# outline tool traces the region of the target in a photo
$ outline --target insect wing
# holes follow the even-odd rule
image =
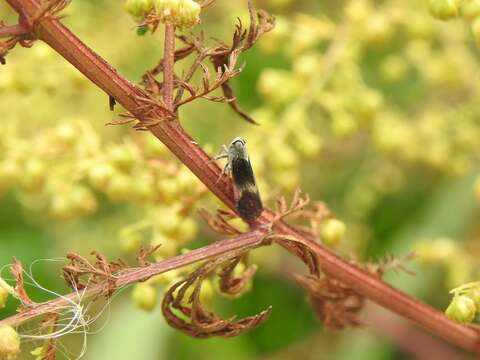
[[[256,184],[252,168],[249,160],[241,158],[235,158],[231,160],[231,170],[234,183],[240,193],[237,200],[237,209],[242,217],[246,219],[253,220],[259,216],[263,209],[263,207],[259,193]]]

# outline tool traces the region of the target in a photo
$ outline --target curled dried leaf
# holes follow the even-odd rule
[[[222,319],[202,305],[200,301],[200,294],[202,283],[208,273],[212,271],[218,264],[218,260],[206,264],[193,273],[185,279],[173,285],[166,293],[162,303],[162,311],[169,325],[193,337],[200,338],[205,338],[217,336],[224,337],[230,337],[235,336],[252,329],[258,326],[266,320],[271,312],[271,307],[254,316],[247,317],[236,321],[232,318],[228,319]],[[193,288],[191,295],[187,297],[188,290]]]
[[[14,258],[13,263],[10,267],[10,271],[14,277],[16,282],[15,291],[18,298],[22,303],[22,305],[31,305],[34,303],[29,297],[24,287],[23,271],[23,267],[20,261]]]
[[[218,233],[228,235],[238,235],[242,233],[227,221],[231,219],[237,217],[233,212],[226,211],[222,210],[217,210],[215,215],[210,214],[207,210],[203,209],[199,209],[199,214],[209,226],[213,230]]]
[[[71,262],[63,267],[63,277],[72,289],[84,289],[89,283],[98,284],[102,284],[106,287],[104,291],[108,297],[115,291],[117,278],[116,274],[129,266],[122,260],[118,260],[110,262],[106,259],[104,255],[98,252],[91,252],[95,257],[95,262],[93,264],[83,257],[74,253],[67,254],[67,259]]]
[[[295,277],[298,283],[307,290],[309,300],[316,314],[326,327],[335,330],[342,329],[346,327],[362,325],[358,317],[358,312],[363,308],[364,302],[364,298],[355,292],[349,287],[337,280],[323,275],[321,277],[296,275]]]
[[[146,259],[151,256],[163,245],[159,244],[158,245],[152,246],[148,246],[147,248],[141,247],[140,251],[136,258],[136,259],[140,266],[144,267],[149,265],[152,264],[148,261]]]
[[[247,257],[243,256],[232,259],[226,266],[222,267],[218,273],[219,279],[219,287],[222,292],[231,296],[238,296],[243,294],[248,287],[255,274],[257,270],[257,265],[252,265],[247,267],[239,277],[235,276],[234,271],[238,264],[242,262],[244,265],[246,262],[246,258]]]

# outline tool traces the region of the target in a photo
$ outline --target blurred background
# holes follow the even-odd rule
[[[478,278],[478,203],[480,196],[477,159],[480,152],[479,62],[473,14],[465,9],[454,20],[444,23],[431,16],[427,2],[404,0],[367,1],[259,0],[254,4],[276,16],[276,28],[240,59],[247,67],[232,84],[240,104],[261,126],[247,124],[226,105],[199,100],[180,109],[181,123],[208,153],[216,154],[237,135],[246,139],[263,201],[270,207],[281,194],[289,196],[299,187],[315,201],[324,201],[338,220],[322,228],[324,242],[342,255],[360,261],[381,261],[388,253],[400,257],[415,251],[418,257],[405,266],[416,273],[390,272],[385,278],[396,287],[442,310],[449,306],[451,289]],[[86,256],[95,249],[114,259],[119,257],[132,263],[141,245],[163,244],[154,257],[159,261],[220,239],[201,219],[197,212],[202,207],[214,212],[221,205],[150,133],[134,131],[130,125],[104,126],[118,117],[122,110],[117,104],[114,113],[108,110],[108,97],[40,40],[30,49],[14,48],[0,70],[0,265],[8,265],[15,256],[44,288],[26,287],[34,301],[44,301],[69,291],[61,277],[61,260],[70,251]],[[166,286],[181,278],[183,271],[174,271],[143,284],[123,289],[107,304],[94,304],[89,309],[98,319],[91,326],[85,359],[400,359],[423,358],[418,349],[426,346],[433,351],[444,346],[410,331],[387,331],[409,326],[372,306],[363,315],[370,326],[336,332],[326,330],[311,311],[304,292],[291,275],[304,272],[303,266],[277,246],[253,251],[250,259],[260,267],[249,291],[237,299],[225,299],[216,291],[217,281],[213,276],[202,289],[205,301],[223,316],[249,316],[273,305],[272,317],[259,328],[235,338],[196,340],[168,327],[160,312],[160,301]],[[136,35],[137,22],[125,10],[122,2],[84,0],[74,1],[65,9],[63,22],[81,39],[131,81],[138,84],[143,73],[157,64],[163,53],[162,27],[154,34]],[[202,23],[191,30],[229,43],[238,17],[248,25],[247,1],[219,1],[201,13]],[[76,358],[83,348],[83,333],[62,337],[59,358]],[[11,25],[17,17],[4,1],[0,3],[1,18]],[[11,297],[0,311],[0,319],[14,313],[18,303]],[[28,353],[43,342],[24,342],[19,359],[35,358]],[[177,74],[189,68],[191,57],[176,63]],[[38,330],[38,324],[27,324],[18,331],[31,334]],[[11,278],[6,267],[0,275],[7,280]]]

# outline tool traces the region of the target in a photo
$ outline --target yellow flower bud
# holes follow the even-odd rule
[[[381,67],[381,71],[383,76],[387,81],[394,82],[401,80],[405,75],[408,69],[408,66],[403,57],[396,55],[391,55],[386,57],[384,61],[382,62]]]
[[[0,359],[5,360],[15,360],[20,351],[20,338],[18,334],[15,329],[9,326],[4,325],[0,325]]]
[[[182,220],[175,234],[175,239],[181,244],[183,244],[192,240],[195,236],[198,230],[198,226],[197,223],[191,218],[189,217]]]
[[[124,5],[125,10],[131,15],[135,17],[143,17],[153,8],[153,4],[152,0],[127,0]]]
[[[257,84],[257,89],[262,96],[268,100],[276,104],[281,104],[286,103],[295,98],[300,94],[302,85],[289,71],[274,69],[266,69],[262,71]]]
[[[162,178],[157,183],[157,189],[160,194],[162,201],[168,204],[178,199],[178,196],[180,192],[181,188],[175,178]]]
[[[69,220],[74,216],[75,210],[71,203],[70,198],[65,193],[59,193],[54,195],[51,201],[50,210],[51,214],[55,217],[62,220]]]
[[[0,309],[5,307],[8,299],[9,292],[4,288],[0,286]]]
[[[148,134],[147,134],[144,139],[143,145],[143,149],[147,155],[152,156],[162,157],[169,153],[168,149],[159,139],[152,135]]]
[[[132,183],[132,179],[129,177],[117,172],[112,175],[110,180],[107,185],[106,192],[109,198],[114,201],[124,201],[129,199],[131,195]]]
[[[480,15],[480,0],[466,0],[461,3],[461,5],[460,12],[463,17],[468,20],[471,21],[479,17]]]
[[[22,175],[18,178],[21,187],[25,190],[30,191],[39,190],[45,179],[47,172],[47,168],[43,162],[38,159],[34,158],[30,158],[25,162],[23,171]]]
[[[469,297],[465,295],[457,295],[459,296],[454,296],[451,302],[447,308],[445,312],[446,316],[450,319],[456,322],[463,324],[471,323],[475,316],[477,310],[474,301]]]
[[[199,4],[192,0],[155,0],[155,6],[156,10],[162,22],[169,22],[179,27],[190,27],[200,22],[200,18],[199,17],[201,8]]]
[[[75,126],[70,123],[62,123],[55,129],[55,133],[58,140],[65,144],[72,144],[75,140],[77,136],[77,132],[75,128]]]
[[[432,15],[436,18],[442,20],[447,20],[457,16],[459,11],[459,0],[429,0],[429,8]]]
[[[128,144],[126,145],[115,145],[108,148],[107,151],[108,156],[114,166],[119,169],[123,171],[129,172],[137,161],[138,156],[137,149],[132,146]]]
[[[105,191],[108,183],[114,173],[113,167],[109,164],[103,163],[99,163],[101,164],[96,164],[91,167],[88,171],[88,177],[90,184],[98,190]]]
[[[358,125],[354,118],[348,114],[342,111],[332,114],[331,130],[334,136],[339,137],[346,137],[351,135],[358,130]]]
[[[474,286],[469,290],[465,293],[465,295],[472,299],[474,302],[477,310],[480,309],[480,286],[476,285],[478,286]]]
[[[157,229],[162,233],[168,235],[174,235],[179,227],[182,220],[177,211],[171,208],[167,207],[160,207],[155,210],[153,217],[153,220],[155,224],[156,229]]]
[[[472,32],[473,35],[477,46],[480,46],[480,16],[473,21],[471,26]]]
[[[344,223],[337,219],[331,218],[323,221],[320,226],[320,232],[321,240],[328,246],[335,246],[345,237],[346,227]]]
[[[127,252],[134,253],[138,251],[142,242],[143,238],[143,233],[140,231],[131,227],[126,227],[121,230],[119,234],[119,238],[122,250]]]
[[[149,312],[153,310],[157,303],[157,289],[153,286],[149,284],[145,283],[139,283],[135,285],[131,294],[131,298],[136,306],[141,309]]]
[[[74,186],[68,195],[70,199],[71,204],[77,214],[82,216],[89,215],[95,212],[97,208],[97,201],[91,190],[83,186]]]
[[[155,252],[153,255],[157,261],[160,261],[167,258],[170,258],[176,255],[178,250],[178,242],[174,239],[168,237],[161,233],[156,232],[151,241],[151,245],[154,246],[161,245]]]
[[[369,44],[377,46],[382,46],[389,41],[392,37],[394,33],[392,25],[391,20],[384,15],[377,13],[379,14],[374,14],[369,17],[365,26],[365,34],[366,40]]]
[[[135,181],[133,181],[131,185],[132,199],[141,203],[145,202],[154,198],[154,180],[153,176],[149,173],[143,173],[135,176]]]
[[[210,279],[206,279],[202,281],[202,285],[200,291],[199,299],[202,305],[209,306],[211,305],[215,291]],[[194,287],[190,286],[187,290],[181,302],[182,305],[186,306],[190,306],[191,304],[189,301],[193,293]],[[167,287],[170,288],[175,283],[172,283]],[[179,288],[177,288],[174,294],[178,293]]]

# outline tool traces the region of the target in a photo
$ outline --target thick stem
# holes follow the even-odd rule
[[[261,245],[267,231],[255,230],[226,240],[216,242],[212,244],[189,252],[145,267],[137,268],[132,268],[118,275],[115,285],[118,289],[130,284],[145,280],[151,277],[174,269],[183,267],[197,262],[228,255],[240,251],[247,251]],[[36,317],[52,312],[61,311],[62,307],[71,303],[68,301],[78,301],[78,292],[73,292],[63,297],[56,299],[50,301],[29,306],[28,309],[0,321],[0,325],[4,325],[17,326]],[[85,299],[92,296],[101,295],[105,290],[105,284],[98,284],[89,288],[82,297]]]
[[[480,337],[475,330],[455,323],[446,318],[441,312],[425,304],[419,302],[338,256],[329,249],[304,236],[286,223],[281,222],[275,227],[278,232],[300,238],[316,253],[322,269],[327,275],[334,277],[346,284],[363,296],[404,317],[409,319],[438,336],[450,342],[466,349],[480,353]],[[143,91],[118,74],[114,69],[81,41],[57,20],[46,19],[36,26],[36,36],[48,44],[93,82],[113,97],[125,108],[140,119],[144,119],[145,115],[139,110],[138,95],[145,96]],[[148,129],[169,148],[226,206],[235,211],[235,205],[232,190],[227,180],[223,179],[218,181],[221,171],[217,164],[194,142],[177,121],[164,121]],[[39,6],[36,0],[6,0],[19,13],[24,13],[30,17],[34,15]],[[273,211],[265,210],[258,220],[260,224],[269,225],[274,217]],[[293,251],[288,241],[280,244],[288,250]],[[158,113],[163,113],[161,106],[158,106]]]
[[[173,111],[173,99],[174,77],[174,66],[175,44],[175,26],[171,23],[167,22],[165,25],[165,36],[164,49],[163,72],[164,76],[163,89],[163,96],[165,105],[168,110]]]
[[[18,24],[14,25],[6,25],[0,26],[0,38],[19,36],[27,34],[29,31],[27,27],[25,25],[21,24]]]

